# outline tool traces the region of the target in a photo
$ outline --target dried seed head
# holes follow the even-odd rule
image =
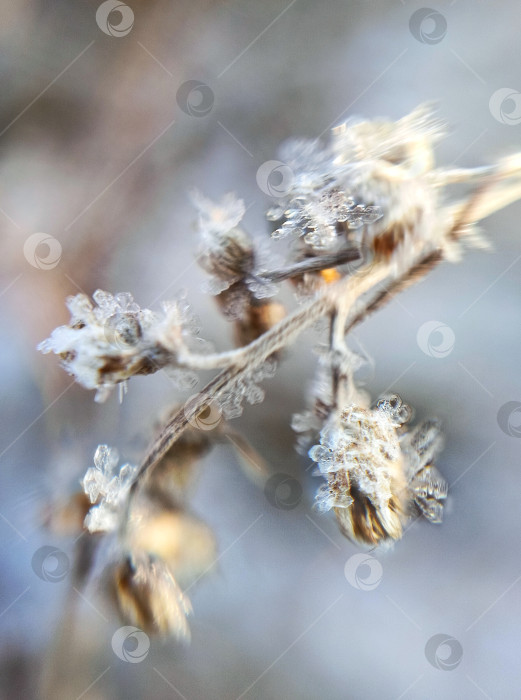
[[[221,235],[210,245],[205,245],[198,257],[198,262],[206,272],[229,285],[253,271],[255,263],[255,255],[252,241],[241,229],[235,228]]]
[[[238,226],[245,212],[244,202],[231,194],[226,195],[221,202],[216,203],[204,197],[199,192],[193,192],[192,199],[198,211],[197,229],[201,239],[201,249],[198,256],[198,260],[203,269],[213,277],[212,284],[212,291],[217,294],[227,289],[253,271],[255,264],[255,253],[253,244],[249,236]]]
[[[368,263],[372,254],[377,260],[395,258],[398,265],[405,266],[427,244],[432,243],[434,249],[443,243],[447,212],[439,203],[439,187],[443,182],[432,178],[435,142],[442,136],[441,124],[433,118],[430,109],[424,106],[395,122],[378,119],[367,121],[349,120],[333,129],[329,142],[309,141],[291,141],[281,148],[281,158],[293,174],[289,190],[269,212],[269,218],[278,222],[273,235],[276,239],[289,234],[299,237],[303,249],[316,253],[325,250],[333,250],[347,243],[361,246]]]
[[[60,356],[64,367],[84,388],[97,389],[96,400],[100,402],[105,400],[114,386],[137,374],[148,374],[156,371],[172,360],[180,346],[189,346],[195,333],[194,320],[182,298],[163,305],[164,315],[158,315],[147,309],[140,309],[129,293],[122,293],[113,295],[98,289],[93,296],[94,306],[86,295],[79,294],[66,300],[71,314],[70,324],[56,328],[48,339],[42,342],[37,348],[44,353],[53,352]]]
[[[325,510],[333,507],[343,533],[355,541],[373,545],[389,539],[400,539],[402,532],[402,521],[405,503],[403,497],[406,484],[398,438],[394,424],[384,410],[370,410],[355,406],[349,406],[339,412],[333,413],[321,433],[321,444],[311,449],[309,454],[319,465],[320,470],[327,480],[327,484],[320,490],[317,498],[318,506]]]
[[[355,542],[372,545],[401,538],[404,524],[415,504],[431,522],[441,522],[442,502],[448,492],[444,480],[430,463],[439,446],[439,429],[427,423],[400,437],[413,411],[396,395],[380,398],[374,410],[353,405],[332,412],[321,431],[321,442],[309,451],[310,457],[316,462],[327,483],[320,488],[317,497],[317,506],[321,511],[333,508],[342,533]]]
[[[164,562],[143,552],[129,554],[122,562],[110,568],[108,572],[108,586],[119,612],[124,622],[138,627],[150,635],[171,636],[181,639],[189,639],[189,630],[186,617],[192,612],[190,602],[184,595]]]

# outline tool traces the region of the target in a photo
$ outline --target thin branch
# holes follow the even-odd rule
[[[348,248],[341,251],[320,256],[306,259],[289,266],[268,272],[265,272],[258,275],[259,278],[270,282],[278,282],[310,272],[319,271],[351,262],[357,261],[361,259],[361,254],[359,248]]]

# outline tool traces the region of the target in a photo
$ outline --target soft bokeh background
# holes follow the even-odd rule
[[[46,503],[76,486],[99,442],[116,445],[127,460],[139,460],[158,412],[180,396],[164,375],[134,379],[122,407],[115,396],[101,407],[58,368],[55,358],[38,356],[34,345],[68,317],[62,300],[78,290],[131,290],[140,305],[154,308],[185,287],[202,322],[204,336],[223,348],[229,344],[229,330],[200,289],[204,277],[193,262],[192,210],[187,194],[193,186],[214,197],[235,189],[247,202],[246,226],[264,237],[266,197],[256,186],[256,170],[287,136],[317,137],[350,115],[400,117],[423,101],[434,101],[450,132],[438,149],[440,163],[475,166],[521,148],[520,105],[507,100],[503,123],[490,112],[489,99],[500,88],[521,89],[520,3],[460,0],[435,5],[447,23],[426,18],[421,28],[435,43],[415,39],[408,22],[422,4],[408,0],[250,1],[128,1],[135,16],[132,30],[122,37],[104,34],[96,22],[97,1],[6,2],[2,5],[2,98],[0,102],[1,354],[0,653],[2,697],[39,697],[40,679],[70,586],[68,578],[56,583],[40,580],[31,569],[32,555],[42,545],[55,545],[70,554],[74,544],[49,533],[40,522]],[[344,565],[359,550],[340,536],[332,519],[310,510],[315,484],[306,461],[295,454],[289,419],[303,404],[316,357],[310,351],[319,336],[309,332],[268,383],[264,405],[248,409],[237,422],[275,471],[298,475],[305,497],[294,510],[276,509],[242,473],[232,452],[220,447],[208,459],[192,507],[215,529],[221,554],[217,572],[191,592],[194,608],[191,647],[154,642],[147,658],[139,664],[124,663],[111,652],[111,636],[120,624],[105,605],[94,583],[86,592],[64,654],[54,662],[59,672],[54,698],[175,698],[196,699],[276,698],[335,699],[518,698],[521,682],[520,441],[501,430],[496,417],[503,403],[521,400],[519,356],[521,246],[518,203],[484,222],[495,251],[470,253],[459,266],[447,264],[365,324],[356,335],[375,363],[367,382],[374,396],[391,386],[416,407],[419,418],[437,414],[444,421],[447,445],[438,465],[452,485],[446,521],[440,528],[416,521],[393,551],[374,553],[382,568],[381,582],[373,590],[358,590],[345,579]],[[60,263],[48,271],[33,268],[24,256],[24,241],[37,231],[52,235],[63,246]],[[454,350],[439,360],[422,352],[415,339],[419,328],[432,319],[448,325],[455,334]],[[189,116],[176,103],[177,90],[186,80],[200,80],[210,87],[216,100],[207,116]],[[464,649],[460,664],[449,672],[432,667],[423,649],[435,634],[453,635]]]

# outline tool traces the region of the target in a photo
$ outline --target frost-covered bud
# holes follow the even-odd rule
[[[121,562],[110,568],[107,576],[109,587],[118,610],[124,622],[138,627],[148,634],[157,634],[164,637],[172,636],[182,640],[189,638],[189,629],[186,617],[192,612],[190,602],[178,585],[164,561],[145,552],[133,552]]]
[[[44,353],[53,352],[60,356],[64,368],[86,389],[97,389],[96,401],[103,402],[114,385],[125,381],[132,375],[153,373],[175,358],[176,351],[187,343],[192,319],[187,312],[183,300],[163,304],[163,316],[146,309],[140,309],[129,293],[122,293],[113,295],[98,289],[93,296],[95,306],[85,294],[79,294],[66,300],[71,314],[70,324],[56,328],[48,339],[42,342],[37,348]]]
[[[373,545],[389,539],[400,539],[402,532],[402,523],[405,506],[403,499],[405,480],[399,442],[394,425],[386,413],[351,405],[332,414],[322,430],[320,444],[312,448],[309,453],[310,457],[317,462],[320,470],[327,480],[327,485],[320,490],[318,497],[318,506],[324,510],[334,508],[342,532],[352,540]]]
[[[440,522],[443,508],[442,501],[447,495],[446,483],[430,462],[440,445],[439,434],[436,423],[427,422],[403,435],[404,427],[411,416],[411,409],[397,395],[380,398],[375,409],[351,405],[332,412],[321,431],[320,443],[311,448],[309,455],[317,464],[327,483],[320,488],[317,497],[317,506],[322,512],[333,508],[342,533],[356,542],[371,545],[401,538],[405,520],[410,516],[415,506],[432,522]]]
[[[212,283],[214,293],[219,293],[252,272],[255,265],[255,253],[253,244],[250,238],[238,225],[242,219],[245,209],[243,200],[238,199],[231,193],[225,196],[220,203],[215,203],[196,192],[191,195],[193,201],[198,210],[197,228],[201,239],[201,248],[198,256],[198,260],[203,269],[214,278]]]
[[[257,300],[273,296],[278,290],[276,286],[260,276],[265,268],[272,266],[272,260],[267,261],[266,251],[258,245],[238,226],[245,212],[244,202],[231,193],[227,194],[220,203],[215,203],[196,192],[191,196],[198,211],[197,227],[201,242],[198,260],[201,266],[210,276],[208,287],[210,293],[216,296],[223,313],[228,317],[235,320],[242,319],[246,316],[251,305]]]
[[[433,248],[441,246],[446,228],[446,211],[439,203],[439,183],[434,176],[434,144],[442,134],[441,125],[433,117],[428,107],[421,107],[396,122],[377,119],[364,121],[351,119],[333,129],[329,142],[297,140],[284,144],[279,156],[293,174],[289,190],[268,213],[268,218],[276,222],[275,239],[290,235],[299,237],[303,247],[315,254],[325,250],[335,250],[347,245],[361,248],[365,265],[379,259],[392,260],[401,267],[406,267],[420,250],[431,243]]]
[[[204,247],[199,254],[198,261],[206,272],[228,285],[242,278],[253,271],[255,260],[254,250],[251,240],[241,229],[236,228],[229,231],[215,241],[213,246]]]
[[[338,164],[356,161],[381,161],[407,169],[413,176],[427,173],[434,165],[433,149],[435,144],[443,135],[443,125],[433,117],[429,105],[423,105],[396,122],[381,119],[363,120],[352,119],[334,128],[332,134],[332,147]]]

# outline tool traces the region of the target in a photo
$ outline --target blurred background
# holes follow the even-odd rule
[[[520,3],[458,0],[428,8],[411,0],[250,1],[80,1],[3,1],[1,22],[0,181],[1,486],[0,491],[0,694],[7,699],[41,697],[42,675],[53,664],[55,698],[97,700],[113,698],[196,699],[278,698],[331,699],[519,698],[521,626],[520,420],[519,330],[521,319],[519,203],[488,219],[483,226],[494,245],[492,252],[470,252],[459,265],[445,264],[358,329],[356,339],[375,362],[365,381],[374,397],[391,387],[416,408],[418,419],[436,414],[444,423],[447,444],[438,465],[452,486],[444,525],[437,527],[416,520],[392,551],[374,553],[353,579],[353,559],[360,551],[338,533],[334,519],[311,510],[317,480],[310,476],[309,461],[294,453],[291,414],[302,409],[317,357],[311,351],[320,336],[312,331],[290,351],[274,379],[265,382],[266,400],[234,422],[268,461],[273,472],[291,474],[302,485],[303,497],[291,508],[276,507],[243,474],[232,451],[220,446],[208,457],[193,502],[193,510],[215,530],[220,554],[215,572],[192,590],[191,645],[154,642],[142,663],[126,663],[113,653],[111,639],[119,624],[94,581],[82,595],[72,592],[70,577],[47,581],[35,573],[33,555],[45,545],[72,555],[74,543],[47,530],[42,523],[46,507],[78,486],[99,442],[116,446],[125,460],[139,461],[160,411],[183,396],[163,374],[133,379],[121,407],[115,395],[101,406],[58,367],[57,358],[39,355],[34,348],[55,326],[68,320],[64,298],[79,291],[131,291],[139,305],[155,309],[185,288],[207,338],[223,349],[231,345],[230,329],[202,290],[203,274],[194,262],[193,210],[187,193],[195,187],[214,199],[234,190],[247,202],[247,230],[267,240],[266,197],[255,181],[260,164],[277,157],[278,143],[291,136],[323,137],[331,126],[350,116],[399,118],[424,101],[433,101],[449,132],[436,151],[439,164],[477,167],[521,148]],[[66,600],[76,596],[77,617],[59,659],[51,652]],[[418,330],[435,320],[441,336],[418,344]]]

